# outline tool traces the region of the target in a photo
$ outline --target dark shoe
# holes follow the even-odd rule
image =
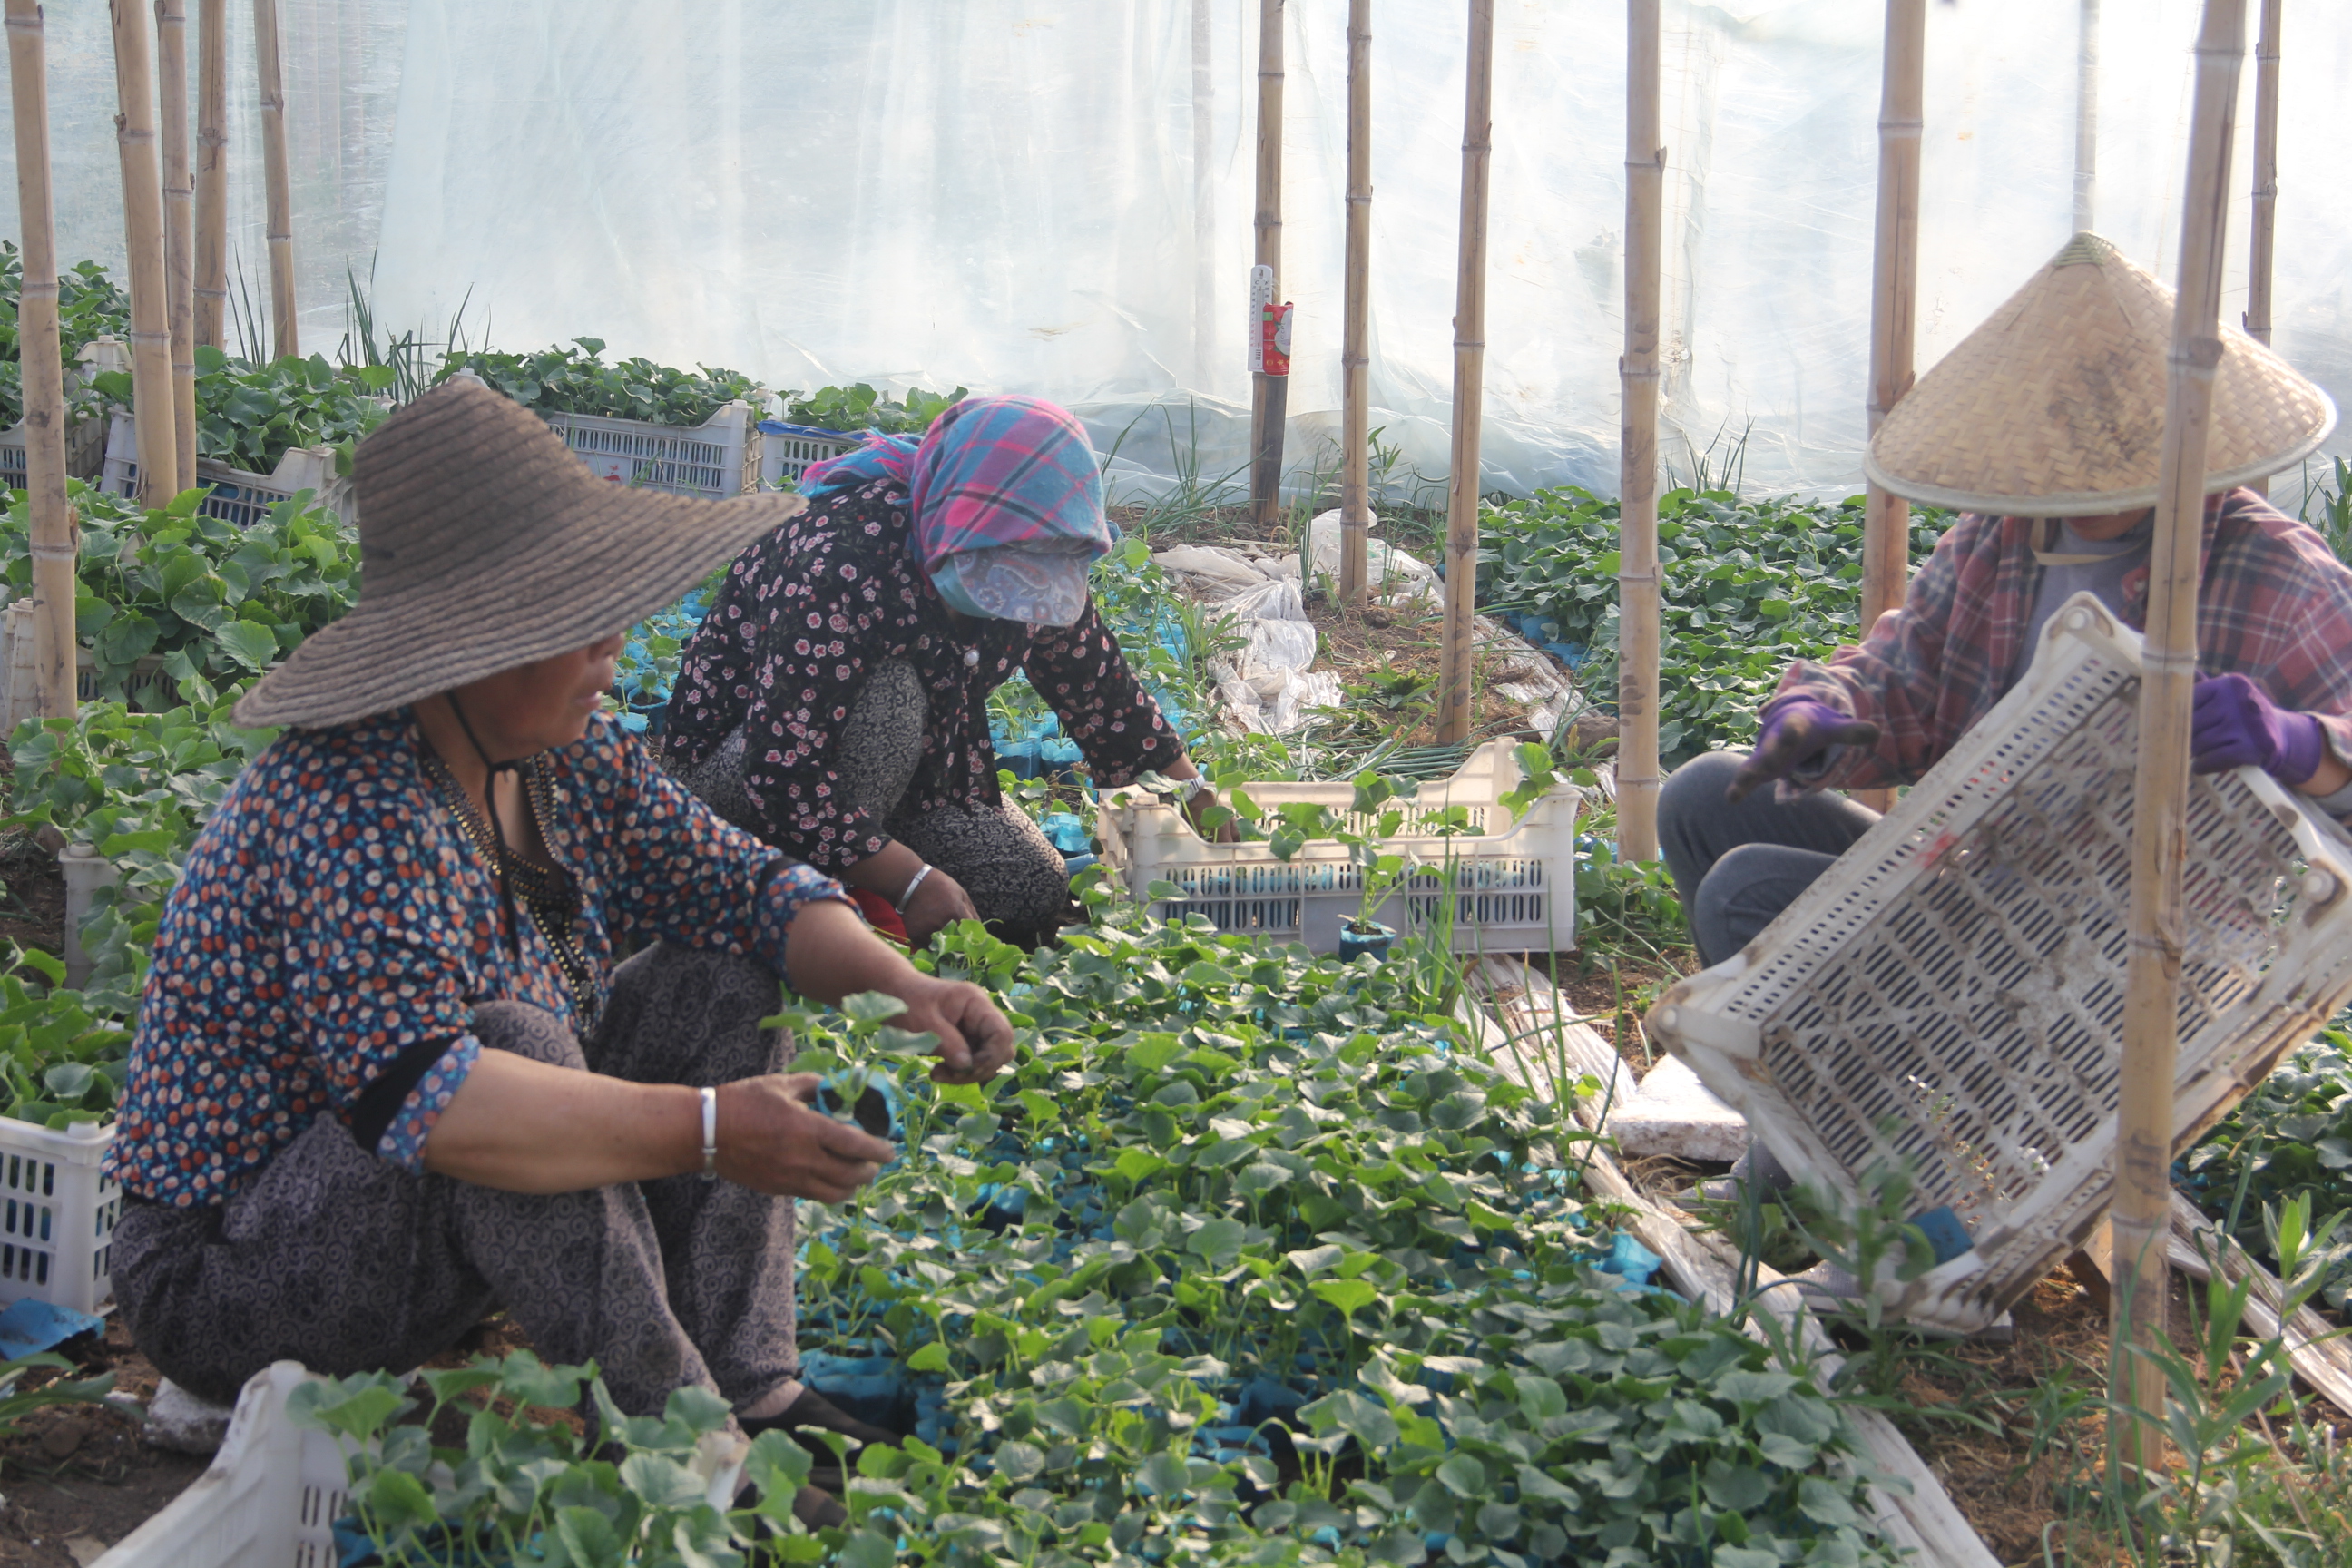
[[[899,1442],[899,1435],[859,1420],[846,1413],[812,1388],[804,1386],[793,1402],[779,1415],[763,1418],[739,1418],[739,1424],[748,1437],[768,1430],[787,1430],[820,1458],[833,1458],[833,1448],[813,1435],[817,1431],[829,1431],[847,1437],[859,1446],[894,1447]]]

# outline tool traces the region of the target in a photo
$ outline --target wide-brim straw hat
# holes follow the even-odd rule
[[[1932,368],[1890,411],[1870,444],[1864,472],[1881,488],[1914,501],[1985,514],[2048,517],[2099,515],[2153,506],[2158,497],[2172,334],[2173,292],[2095,234],[2074,238],[1987,321]],[[2273,353],[2240,331],[2225,328],[2215,387],[2207,465],[2209,494],[2287,468],[2314,452],[2333,428],[2337,413],[2327,395]]]
[[[768,494],[713,502],[599,479],[541,419],[476,381],[456,380],[431,390],[389,417],[358,447],[353,477],[360,504],[361,595],[352,611],[308,638],[236,702],[236,722],[247,727],[327,726],[380,713],[520,665],[583,647],[674,602],[745,545],[793,515],[805,503],[799,495]]]

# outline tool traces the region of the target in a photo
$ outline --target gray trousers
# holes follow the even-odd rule
[[[220,1205],[190,1209],[129,1203],[113,1237],[116,1298],[135,1343],[163,1373],[203,1397],[227,1404],[254,1373],[282,1358],[335,1375],[373,1369],[404,1372],[452,1347],[494,1306],[504,1306],[548,1363],[596,1363],[622,1410],[658,1415],[672,1390],[690,1384],[716,1391],[740,1408],[795,1376],[793,1203],[695,1174],[545,1196],[505,1192],[434,1174],[411,1174],[358,1147],[341,1121],[324,1116],[277,1155],[252,1184]],[[757,1027],[779,1001],[775,980],[758,964],[658,944],[619,966],[603,1023],[584,1046],[551,1013],[523,1002],[489,1002],[475,1009],[473,1029],[487,1048],[636,1081],[714,1085],[776,1070],[789,1052],[782,1033]]]
[[[1065,859],[1025,813],[1012,805],[943,807],[919,814],[902,807],[923,754],[929,704],[919,673],[904,660],[877,664],[843,723],[834,763],[849,801],[884,824],[884,831],[953,878],[969,894],[979,915],[1000,939],[1034,948],[1076,919]],[[761,815],[742,785],[745,735],[740,726],[702,764],[677,771],[680,781],[726,819],[756,833],[765,833]]]
[[[1736,805],[1724,797],[1746,752],[1712,752],[1676,769],[1662,784],[1657,811],[1661,849],[1684,908],[1702,963],[1709,966],[1729,958],[1754,938],[1878,819],[1878,814],[1838,794],[1817,791],[1780,803],[1772,785],[1761,786]]]

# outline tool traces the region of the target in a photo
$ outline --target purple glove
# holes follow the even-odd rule
[[[1874,745],[1881,731],[1874,722],[1853,719],[1819,700],[1794,696],[1767,704],[1755,749],[1747,762],[1739,767],[1727,793],[1727,802],[1737,803],[1762,784],[1778,780],[1834,744]]]
[[[2315,775],[2326,752],[2322,725],[2314,715],[2282,710],[2245,675],[2233,673],[2199,679],[2194,686],[2191,747],[2193,772],[2205,774],[2243,765],[2256,766],[2284,784],[2298,787]]]

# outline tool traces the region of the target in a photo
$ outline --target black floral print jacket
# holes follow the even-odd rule
[[[740,725],[746,727],[744,786],[767,815],[767,839],[818,867],[837,870],[883,850],[891,840],[877,820],[847,800],[832,762],[840,728],[876,663],[905,659],[917,668],[930,708],[923,756],[901,808],[921,814],[946,805],[995,805],[1001,800],[986,713],[986,696],[1019,669],[1057,714],[1098,785],[1118,785],[1183,756],[1181,743],[1135,678],[1093,604],[1066,629],[991,620],[955,625],[915,563],[908,489],[887,479],[825,495],[738,555],[719,600],[686,648],[670,706],[664,753],[677,766],[701,763]]]

